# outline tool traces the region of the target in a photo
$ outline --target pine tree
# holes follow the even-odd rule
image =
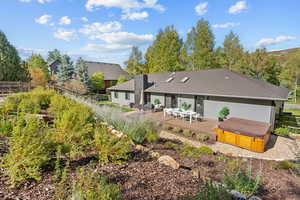
[[[57,60],[60,61],[62,61],[62,57],[63,57],[60,52],[59,50],[55,49],[53,51],[49,51],[48,54],[47,62],[50,63]]]
[[[197,26],[192,28],[190,32],[188,34],[187,40],[185,44],[185,49],[186,49],[189,60],[191,70],[203,69],[210,68],[214,68],[218,66],[217,63],[216,56],[214,50],[215,40],[213,32],[212,32],[208,21],[202,19],[197,22]]]
[[[88,88],[90,87],[90,79],[88,73],[88,68],[85,61],[81,58],[79,58],[76,63],[75,68],[77,78]]]
[[[29,72],[25,66],[27,65],[21,65],[21,60],[15,47],[10,44],[5,35],[1,30],[0,32],[0,81],[28,81],[30,78]]]
[[[63,84],[67,81],[72,79],[73,78],[74,70],[73,64],[69,56],[65,55],[62,58],[62,62],[59,66],[59,68],[58,79],[61,84]]]
[[[145,73],[145,70],[143,65],[143,61],[142,52],[137,48],[139,47],[133,46],[132,49],[131,53],[128,60],[126,61],[125,62],[125,68],[128,73],[132,76],[140,74]]]
[[[182,70],[182,66],[180,64],[180,53],[182,46],[182,41],[179,37],[178,33],[173,26],[168,26],[163,30],[159,31],[159,32],[156,37],[156,39],[153,43],[148,49],[145,56],[146,60],[146,68],[147,66],[149,72],[151,73],[156,72],[164,72],[177,71]]]
[[[223,63],[221,63],[222,66],[231,70],[239,71],[240,68],[242,64],[242,58],[244,53],[243,51],[243,47],[240,43],[239,37],[231,31],[228,35],[225,36],[225,39],[223,43],[223,47],[221,50],[223,54]]]

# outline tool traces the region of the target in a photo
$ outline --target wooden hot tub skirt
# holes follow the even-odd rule
[[[268,142],[270,137],[270,133],[266,134],[265,136],[261,138],[248,136],[242,134],[225,131],[219,128],[216,128],[215,131],[217,134],[217,141],[226,143],[246,149],[256,152],[263,152],[265,151],[265,147]]]

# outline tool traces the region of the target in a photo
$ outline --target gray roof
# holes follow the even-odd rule
[[[104,75],[104,79],[107,80],[118,80],[118,78],[122,75],[126,77],[126,79],[128,79],[130,78],[128,73],[123,70],[120,65],[116,64],[107,63],[99,62],[95,62],[85,61],[88,67],[88,73],[90,76],[95,73],[100,72],[102,72]]]
[[[159,93],[184,94],[227,97],[248,98],[254,99],[277,100],[287,100],[289,89],[284,88],[273,85],[262,80],[254,79],[239,73],[222,68],[213,69],[194,71],[175,72],[171,72],[152,74],[148,74],[148,81],[154,83],[144,91],[148,92]],[[134,91],[134,80],[130,80],[122,84],[109,88],[111,90],[117,90]],[[184,77],[188,77],[187,82],[180,82]],[[175,78],[169,82],[166,81],[171,77]]]

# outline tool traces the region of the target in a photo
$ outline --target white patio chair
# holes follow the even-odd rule
[[[193,115],[193,119],[195,119],[197,121],[202,121],[202,117],[204,117],[199,113],[195,113],[197,114]]]

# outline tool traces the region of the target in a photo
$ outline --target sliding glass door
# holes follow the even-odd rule
[[[177,99],[177,95],[166,94],[165,99],[166,103],[165,101],[166,108],[177,108],[178,106]]]

